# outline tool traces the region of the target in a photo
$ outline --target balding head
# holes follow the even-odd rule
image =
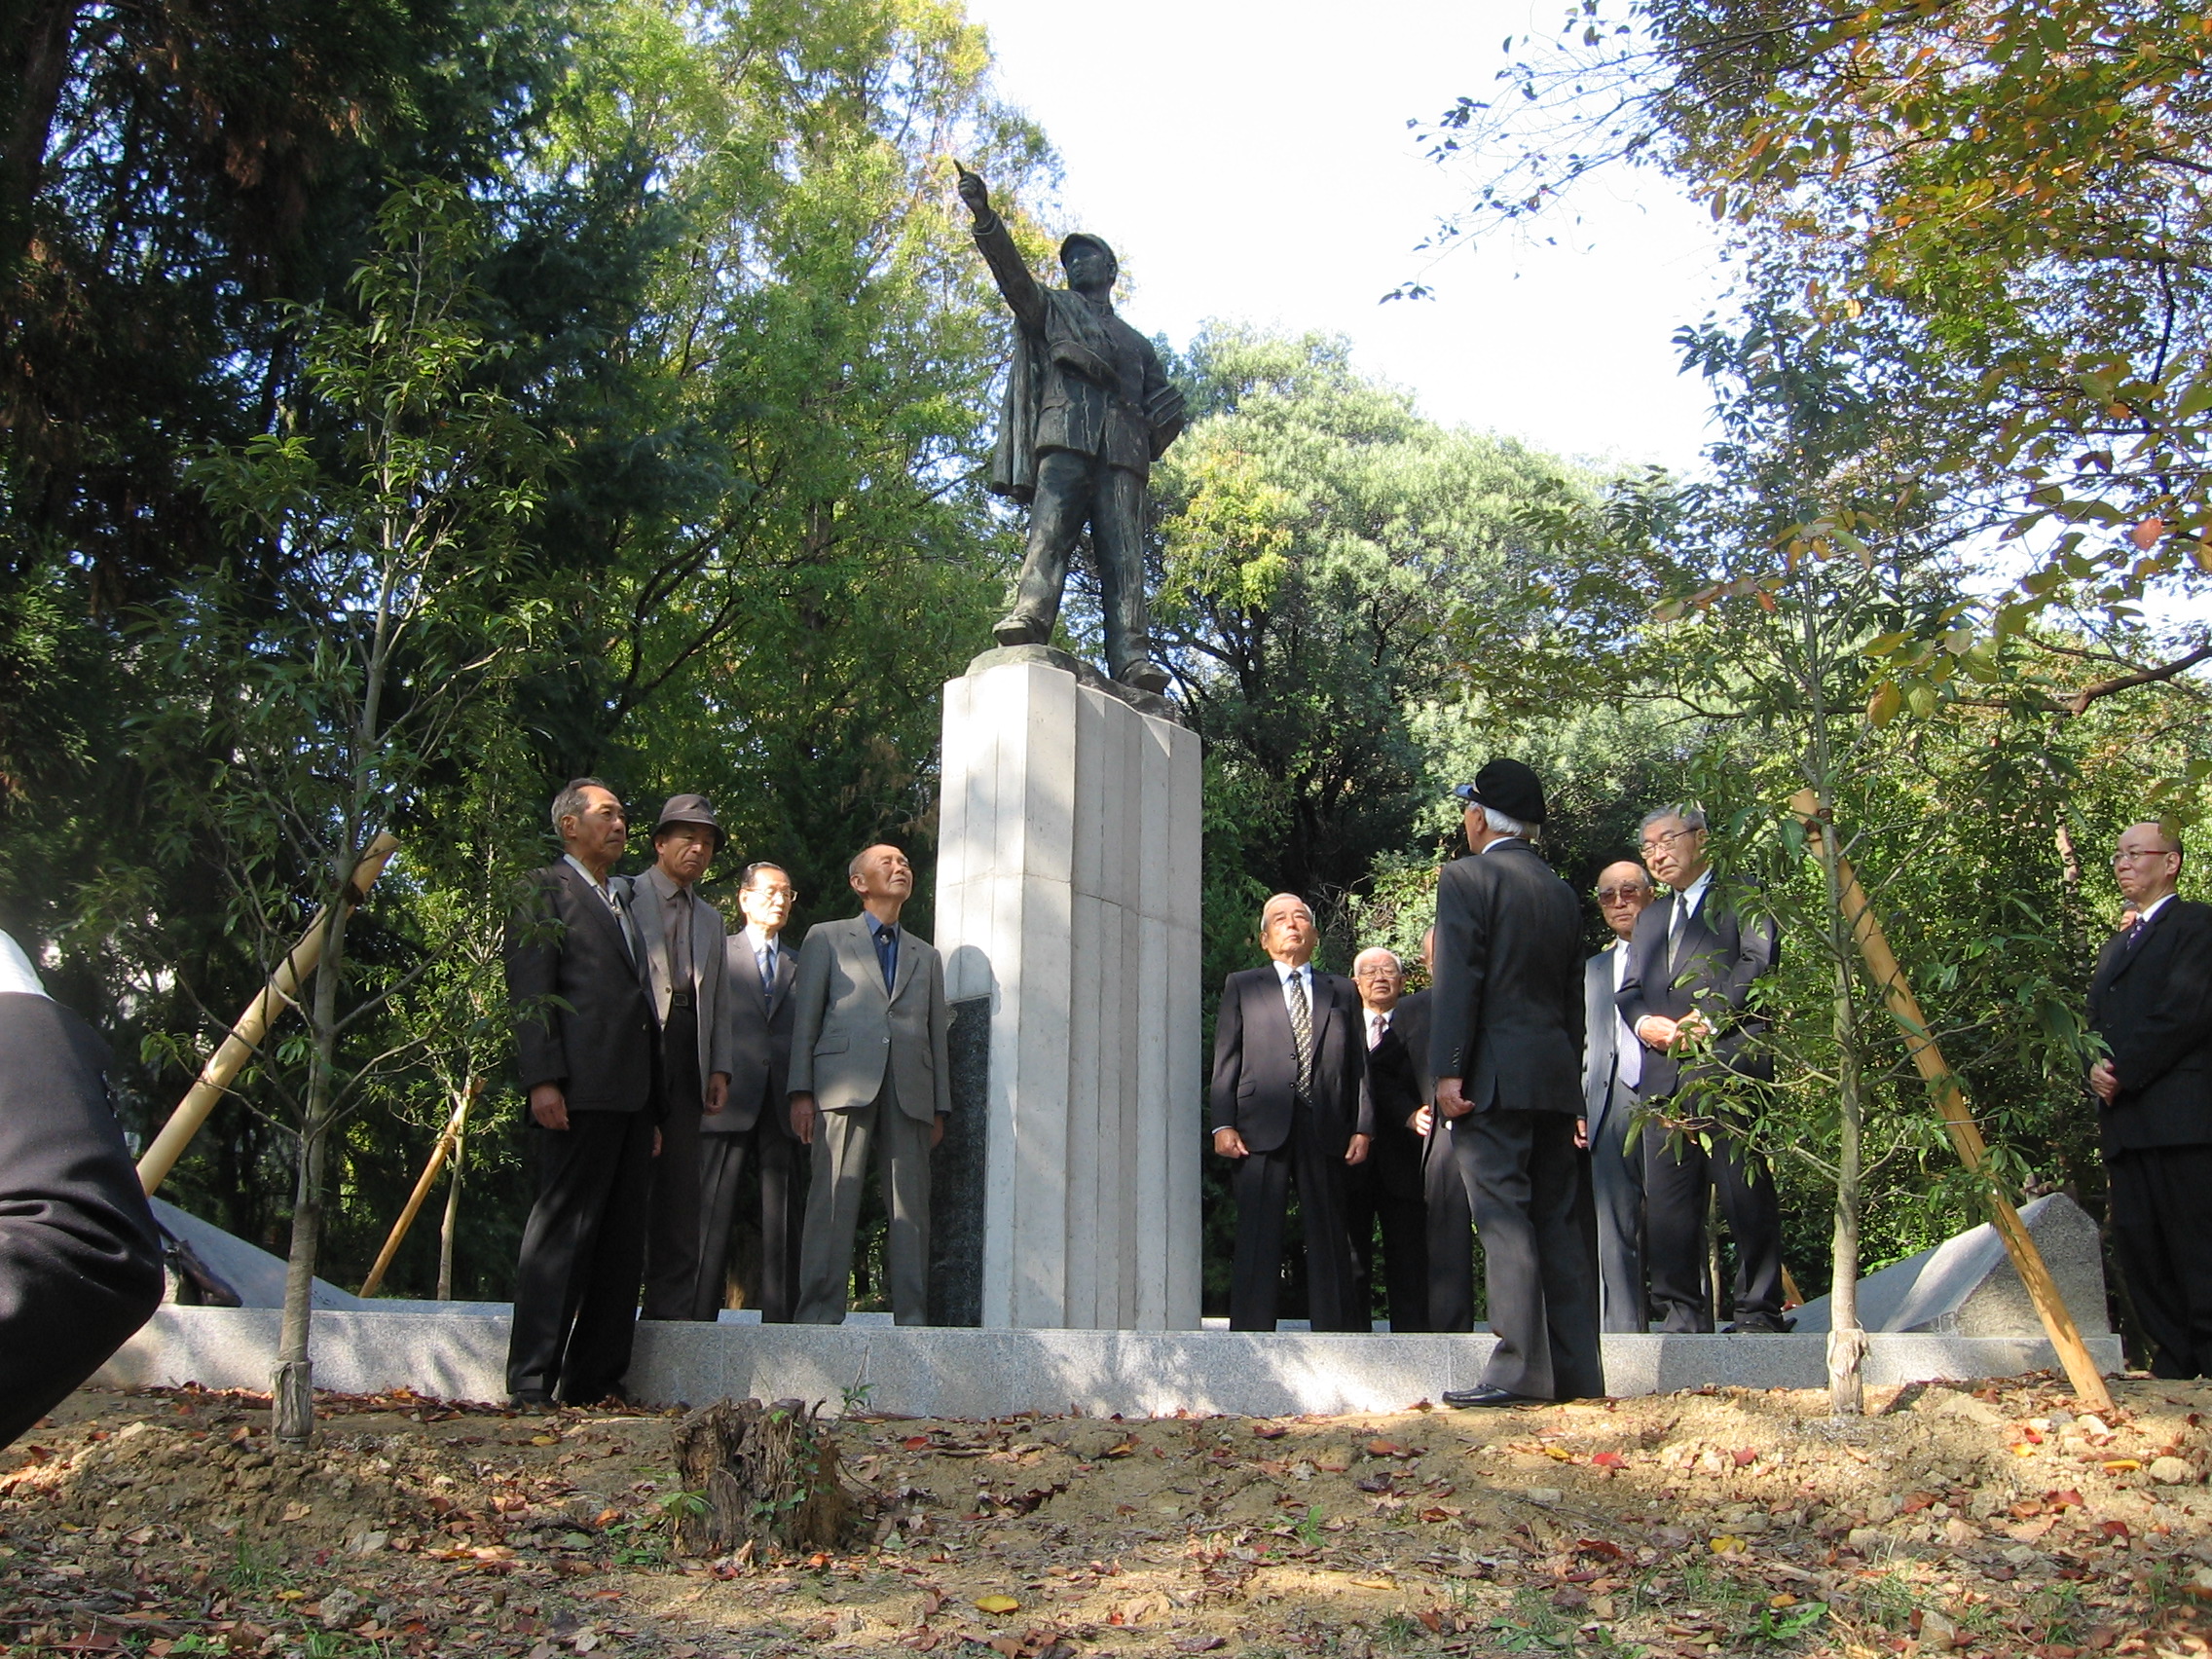
[[[2132,825],[2120,835],[2113,861],[2115,879],[2123,899],[2140,909],[2148,907],[2175,891],[2183,862],[2182,844],[2178,833],[2162,823],[2147,821]]]
[[[1310,908],[1302,898],[1294,894],[1277,894],[1269,899],[1263,908],[1261,923],[1261,944],[1272,959],[1290,966],[1303,966],[1311,960],[1317,941],[1317,931]]]
[[[1652,882],[1642,866],[1635,861],[1623,860],[1609,865],[1599,874],[1596,895],[1605,921],[1618,938],[1626,940],[1633,933],[1637,918],[1653,898]]]

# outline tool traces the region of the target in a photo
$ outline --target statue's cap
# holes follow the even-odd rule
[[[1118,272],[1118,258],[1109,244],[1102,239],[1089,233],[1078,232],[1066,237],[1060,245],[1059,255],[1063,270],[1072,255],[1080,248],[1088,247],[1102,253]]]

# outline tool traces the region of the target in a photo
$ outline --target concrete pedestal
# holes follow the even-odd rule
[[[980,1324],[997,1327],[1195,1330],[1199,1320],[1199,1161],[1202,1131],[1199,1028],[1200,754],[1196,736],[1053,652],[1027,647],[985,654],[944,688],[936,943],[945,959],[951,1000],[988,999]]]

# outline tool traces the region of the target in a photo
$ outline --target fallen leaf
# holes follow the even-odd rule
[[[557,1437],[551,1435],[539,1434],[532,1436],[529,1443],[534,1446],[543,1447],[557,1444]]]
[[[1109,1459],[1118,1459],[1132,1456],[1139,1449],[1133,1439],[1126,1439],[1104,1451],[1102,1456]]]
[[[1739,1448],[1732,1453],[1732,1461],[1736,1467],[1747,1467],[1758,1461],[1759,1453],[1753,1448]]]
[[[1723,1555],[1745,1553],[1747,1549],[1746,1541],[1740,1536],[1728,1534],[1718,1534],[1710,1540],[1709,1547],[1713,1554]]]
[[[901,1443],[903,1449],[909,1451],[918,1451],[926,1448],[930,1445],[929,1437],[925,1435],[906,1436]]]
[[[1625,1560],[1625,1553],[1619,1545],[1605,1539],[1585,1537],[1577,1540],[1575,1548],[1578,1553],[1594,1555],[1612,1560]]]
[[[1622,1454],[1615,1452],[1601,1452],[1594,1455],[1591,1460],[1596,1467],[1611,1469],[1618,1469],[1627,1467],[1627,1459]]]
[[[973,1605],[987,1613],[1002,1615],[1020,1610],[1021,1604],[1015,1598],[1002,1594],[994,1594],[977,1599]]]
[[[1289,1430],[1287,1426],[1269,1423],[1254,1423],[1253,1432],[1256,1437],[1265,1440],[1275,1440],[1288,1436]]]
[[[1376,1457],[1396,1457],[1404,1456],[1406,1449],[1396,1442],[1383,1438],[1377,1438],[1370,1441],[1365,1448],[1367,1455]]]
[[[2102,1465],[2108,1473],[2137,1472],[2144,1466],[2139,1459],[2130,1457],[2106,1459]]]
[[[1571,1453],[1562,1448],[1554,1446],[1546,1446],[1544,1450],[1546,1455],[1555,1460],[1571,1463],[1574,1459]]]
[[[1175,1639],[1174,1646],[1178,1652],[1194,1654],[1214,1651],[1224,1648],[1227,1644],[1226,1639],[1217,1635],[1193,1635]]]

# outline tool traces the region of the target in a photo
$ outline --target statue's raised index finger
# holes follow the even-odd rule
[[[1186,417],[1182,393],[1166,379],[1150,343],[1115,313],[1111,298],[1119,263],[1105,241],[1083,232],[1065,238],[1058,252],[1067,287],[1045,287],[1030,272],[990,201],[984,180],[962,167],[958,187],[973,215],[975,239],[1017,322],[1015,341],[988,487],[1031,507],[1027,546],[1013,608],[993,629],[1000,645],[1047,645],[1055,624],[1074,547],[1084,528],[1090,528],[1103,594],[1108,673],[1116,682],[1152,694],[1166,689],[1167,673],[1153,659],[1141,540],[1149,468],[1181,431]]]

